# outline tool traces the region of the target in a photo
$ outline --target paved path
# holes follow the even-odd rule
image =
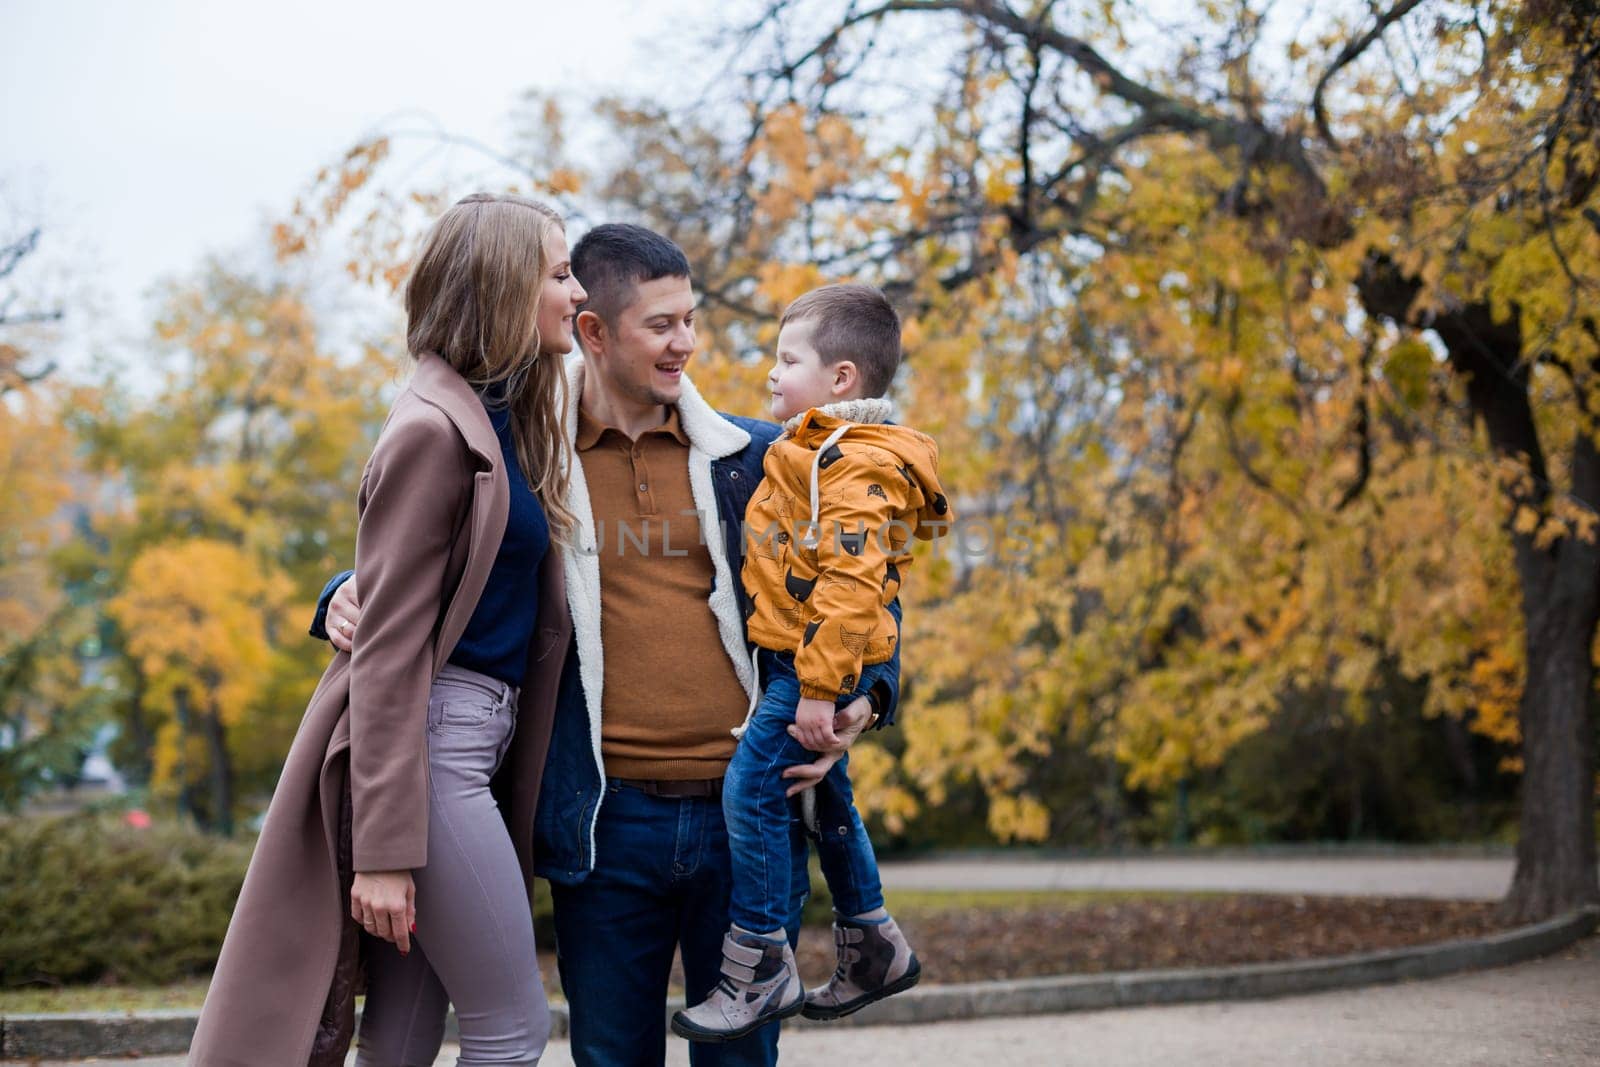
[[[1191,1067],[1260,1067],[1289,1063],[1299,1067],[1357,1064],[1510,1066],[1600,1064],[1600,938],[1592,938],[1560,956],[1511,968],[1426,982],[1260,1002],[1178,1006],[907,1027],[797,1029],[784,1036],[785,1067],[848,1062],[869,1056],[886,1062],[1067,1067],[1078,1063],[1109,1067],[1178,1063]],[[884,881],[890,889],[1141,889],[1498,899],[1508,886],[1513,862],[1508,858],[1401,854],[1393,856],[1236,856],[1058,860],[979,855],[885,864]],[[557,1041],[543,1060],[545,1067],[572,1067],[567,1044]],[[673,1038],[668,1043],[668,1065],[687,1065],[686,1044]],[[140,1067],[181,1067],[182,1058],[145,1058]],[[453,1064],[456,1050],[448,1045],[437,1064]]]
[[[1055,860],[982,855],[883,864],[882,877],[888,889],[969,890],[1087,890],[1106,889],[1219,891],[1492,900],[1505,896],[1514,866],[1511,858],[1402,855],[1392,856],[1265,856],[1094,858]]]
[[[1522,1067],[1600,1064],[1600,938],[1591,938],[1554,957],[1502,969],[1430,981],[1257,1002],[1218,1003],[900,1027],[826,1027],[792,1030],[783,1038],[783,1067],[832,1067],[848,1063],[938,1064],[942,1067],[1069,1067],[1147,1067],[1154,1064],[1180,1064],[1186,1067],[1333,1067]],[[568,1045],[557,1041],[542,1060],[543,1067],[573,1067]],[[667,1063],[672,1067],[688,1065],[686,1043],[669,1037]],[[181,1057],[120,1061],[145,1067],[182,1067]],[[445,1048],[435,1067],[454,1064],[457,1048]]]
[[[1593,938],[1556,957],[1510,968],[1433,981],[1260,1002],[1193,1005],[906,1027],[798,1031],[784,1037],[784,1064],[798,1067],[866,1061],[956,1067],[1075,1067],[1145,1067],[1164,1063],[1193,1067],[1344,1067],[1349,1064],[1394,1067],[1510,1067],[1600,1064],[1600,939]],[[566,1067],[567,1061],[551,1055],[545,1063]]]

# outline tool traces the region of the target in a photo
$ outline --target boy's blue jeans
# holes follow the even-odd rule
[[[723,810],[732,862],[731,922],[747,930],[764,934],[784,927],[791,917],[792,891],[798,861],[791,844],[791,814],[782,772],[788,767],[813,761],[817,756],[788,735],[787,729],[795,720],[800,694],[791,654],[761,650],[757,657],[764,691],[729,766],[724,782]],[[840,758],[817,787],[818,855],[837,913],[855,916],[881,907],[884,901],[872,846],[854,805],[845,756]],[[837,702],[840,708],[869,690],[890,667],[886,664],[864,666],[858,690]]]

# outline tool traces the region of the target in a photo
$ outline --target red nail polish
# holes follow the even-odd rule
[[[415,933],[417,928],[415,922],[410,923],[410,932]]]

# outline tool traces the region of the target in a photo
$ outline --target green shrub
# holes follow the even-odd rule
[[[250,856],[254,839],[226,840],[174,823],[159,823],[147,829],[130,828],[116,813],[0,819],[0,988],[41,982],[56,985],[98,982],[157,985],[208,975],[214,967]],[[831,899],[812,859],[811,892],[804,914],[806,924],[826,926],[831,920]],[[549,885],[536,882],[533,907],[536,933],[542,949],[554,947]]]
[[[0,820],[0,960],[0,985],[11,986],[32,982],[59,984],[99,981],[158,984],[209,973],[215,963],[251,852],[251,842],[219,839],[179,825],[159,824],[147,829],[133,829],[112,814]]]

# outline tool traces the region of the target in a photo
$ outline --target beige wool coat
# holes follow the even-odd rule
[[[429,689],[475,610],[505,531],[510,488],[498,440],[477,395],[443,359],[426,354],[395,403],[362,478],[355,571],[364,607],[352,654],[336,654],[309,703],[279,780],[229,928],[192,1044],[189,1063],[198,1067],[280,1067],[343,1063],[349,1045],[363,934],[349,914],[351,872],[425,867],[429,784],[425,729]],[[541,570],[538,627],[532,639],[513,741],[494,784],[531,897],[533,823],[561,671],[572,634],[560,554],[553,543]]]

